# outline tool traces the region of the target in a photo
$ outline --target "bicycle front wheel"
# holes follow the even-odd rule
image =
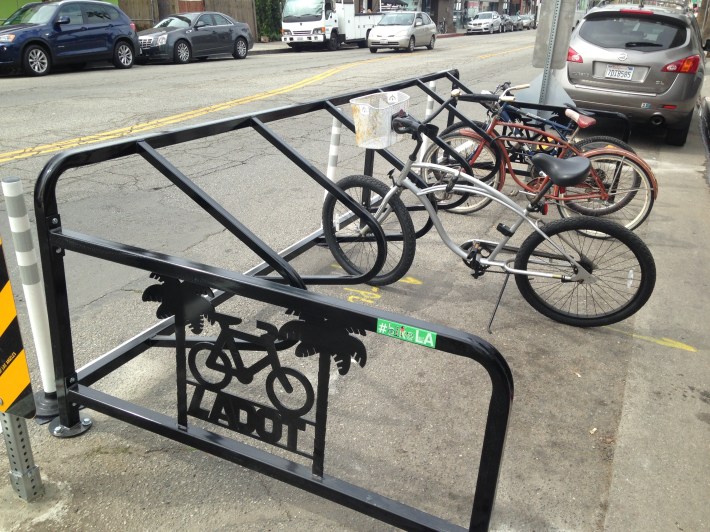
[[[332,195],[328,194],[323,204],[322,221],[325,240],[338,264],[350,274],[357,275],[370,271],[377,258],[377,244],[374,237],[355,214]],[[387,243],[386,260],[379,273],[367,283],[374,286],[387,285],[395,282],[406,274],[414,259],[416,244],[414,225],[405,205],[399,197],[393,196],[377,221],[384,231]],[[375,214],[389,189],[387,185],[371,176],[353,175],[345,178],[338,182],[338,186],[369,212]]]
[[[310,411],[313,407],[315,394],[312,386],[310,382],[303,374],[292,368],[278,367],[268,374],[265,385],[266,387],[267,395],[272,403],[280,412],[297,417],[301,417]],[[277,387],[277,382],[281,384]],[[298,386],[293,386],[295,382]]]
[[[499,190],[501,183],[501,167],[499,158],[494,150],[487,141],[470,129],[466,133],[456,132],[445,135],[441,137],[444,142],[469,163],[474,173],[473,177]],[[475,212],[487,206],[492,200],[483,196],[472,194],[459,194],[446,191],[434,193],[438,207],[460,214],[465,214]],[[461,166],[447,151],[433,143],[424,154],[423,161],[459,170]],[[423,168],[422,176],[429,186],[440,184],[446,184],[452,175],[435,170]]]
[[[515,269],[550,274],[558,278],[516,274],[516,283],[521,294],[530,305],[545,316],[564,324],[582,327],[594,327],[612,324],[625,319],[637,312],[647,302],[654,288],[656,276],[655,264],[650,251],[639,237],[619,224],[608,220],[586,217],[555,220],[542,228],[548,239],[536,232],[532,233],[523,243],[516,256]],[[568,278],[577,274],[577,267],[562,254],[561,250],[592,275],[592,279],[572,281]]]
[[[593,153],[586,157],[590,160],[592,168],[589,178],[579,184],[560,192],[557,207],[562,217],[585,216],[601,217],[618,222],[629,230],[633,230],[643,223],[651,211],[654,201],[654,187],[652,179],[640,163],[636,162],[634,154],[624,154],[617,151],[610,153]]]

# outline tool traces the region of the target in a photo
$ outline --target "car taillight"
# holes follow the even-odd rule
[[[579,63],[583,63],[583,59],[581,55],[575,51],[572,47],[568,47],[567,61],[570,62]]]
[[[694,74],[698,70],[700,59],[699,55],[693,55],[666,65],[660,70],[663,72],[686,73]]]
[[[136,30],[136,26],[134,22],[131,22],[130,25],[131,29],[135,32]]]

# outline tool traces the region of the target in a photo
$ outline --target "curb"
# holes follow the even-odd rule
[[[277,54],[278,53],[292,52],[293,50],[279,40],[267,43],[255,42],[253,48],[249,51],[249,55]],[[466,36],[466,32],[457,32],[455,33],[437,34],[437,39]]]

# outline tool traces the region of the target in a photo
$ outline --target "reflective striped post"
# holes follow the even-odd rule
[[[333,119],[331,131],[331,137],[326,175],[330,181],[334,181],[336,176],[336,172],[338,164],[339,154],[339,148],[341,140],[342,124],[335,116]],[[325,196],[329,193],[326,191]]]
[[[52,418],[58,416],[55,376],[52,358],[46,303],[44,297],[44,289],[32,240],[29,218],[24,199],[21,180],[17,177],[9,177],[2,180],[2,188],[5,199],[11,232],[24,293],[42,381],[43,392],[37,392],[35,399],[37,411],[36,416],[39,423],[47,422]]]

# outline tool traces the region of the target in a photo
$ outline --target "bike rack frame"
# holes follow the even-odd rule
[[[353,123],[336,108],[353,98],[379,90],[400,90],[411,86],[426,89],[426,83],[442,78],[457,83],[458,71],[448,71],[323,100],[251,114],[138,138],[127,139],[61,153],[49,160],[35,186],[35,210],[48,313],[59,410],[53,429],[54,435],[79,435],[91,421],[80,419],[79,408],[88,407],[112,417],[246,467],[404,529],[456,530],[461,528],[428,513],[324,473],[329,381],[332,358],[341,374],[346,373],[352,359],[364,366],[366,357],[355,335],[382,334],[471,360],[483,366],[492,382],[470,520],[469,530],[487,530],[491,519],[513,394],[513,378],[506,361],[496,349],[481,338],[446,327],[316,294],[305,289],[308,284],[339,284],[364,282],[372,272],[364,276],[301,276],[288,261],[323,241],[320,230],[278,254],[156,151],[160,148],[245,128],[253,128],[331,194],[335,194],[369,225],[381,245],[385,236],[366,210],[362,209],[309,162],[268,128],[266,123],[325,109],[353,131]],[[57,183],[66,170],[99,163],[130,155],[140,155],[260,257],[265,262],[242,274],[180,257],[73,231],[63,226],[56,196]],[[203,318],[213,323],[219,305],[234,297],[261,302],[286,311],[293,318],[273,336],[265,336],[264,344],[281,342],[279,349],[294,348],[297,356],[319,355],[314,409],[298,416],[267,404],[257,404],[201,383],[190,366],[199,343],[215,343],[215,338],[187,336],[187,328],[199,334]],[[159,321],[106,353],[99,354],[81,368],[76,368],[64,258],[67,251],[148,272],[163,284],[146,287],[142,300],[162,302]],[[175,349],[176,417],[166,415],[91,387],[96,383],[154,347]],[[306,423],[314,429],[312,452],[300,452],[294,440],[277,446],[274,431],[248,432],[224,410],[218,422],[204,414],[200,400],[208,393],[228,405],[258,409],[274,423],[291,429]],[[309,467],[190,423],[190,416],[279,447],[312,460]],[[242,341],[240,349],[263,350],[263,345]],[[385,149],[378,151],[395,165],[402,163]],[[346,345],[355,346],[357,354],[344,350]],[[366,165],[372,162],[373,153],[366,154]]]

